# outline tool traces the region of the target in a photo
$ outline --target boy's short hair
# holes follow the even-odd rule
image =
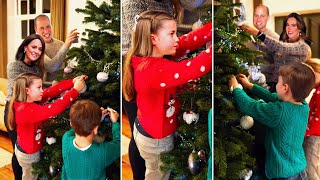
[[[285,64],[279,68],[279,76],[282,76],[283,83],[288,85],[292,93],[292,95],[295,101],[300,102],[304,100],[310,93],[314,86],[315,82],[315,75],[312,68],[303,63],[299,62],[295,62],[293,63]]]
[[[94,128],[100,124],[101,120],[102,112],[98,104],[90,100],[77,100],[71,107],[70,111],[70,115],[71,127],[74,129],[75,133],[81,136],[87,136],[91,134]]]

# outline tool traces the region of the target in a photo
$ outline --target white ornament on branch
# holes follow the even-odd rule
[[[64,73],[66,74],[70,74],[72,72],[72,68],[68,66],[64,68]]]
[[[108,80],[108,73],[104,72],[100,72],[96,75],[98,76],[96,77],[99,82],[104,82]]]
[[[193,122],[197,123],[199,119],[199,114],[197,113],[192,112],[194,111],[188,110],[187,111],[183,113],[183,117],[184,121],[188,124],[191,124]]]
[[[240,121],[240,125],[243,129],[247,130],[251,128],[254,124],[254,121],[252,117],[246,115],[246,116],[241,117]]]
[[[56,138],[52,137],[46,137],[46,142],[50,145],[55,143],[56,142]]]

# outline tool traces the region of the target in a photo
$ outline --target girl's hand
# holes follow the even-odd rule
[[[243,74],[238,74],[237,77],[238,81],[242,84],[243,87],[251,90],[253,86],[254,85],[250,82],[249,81],[247,77]]]
[[[89,77],[85,75],[82,75],[78,76],[73,79],[73,82],[74,84],[77,79],[82,79],[87,80],[88,78]]]
[[[109,107],[108,106],[107,111],[110,117],[110,119],[113,123],[116,122],[119,117],[119,114],[117,113],[118,112],[113,109]]]
[[[77,78],[74,84],[74,89],[75,89],[79,92],[86,86],[85,82],[83,78],[79,78],[78,80]]]

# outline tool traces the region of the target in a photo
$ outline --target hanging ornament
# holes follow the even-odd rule
[[[109,73],[108,75],[107,71],[108,73],[110,63],[108,63],[104,65],[104,67],[103,71],[98,73],[96,78],[98,78],[96,79],[100,82],[104,82],[108,80]]]
[[[199,7],[200,6],[206,1],[204,0],[180,0],[180,2],[183,8],[187,9],[187,10],[191,11],[195,8]]]
[[[52,137],[46,137],[46,142],[50,145],[54,144],[56,142],[56,138]]]
[[[234,21],[237,26],[242,26],[244,23],[246,19],[246,13],[245,8],[242,4],[240,7],[235,7],[233,8],[234,16],[239,16],[237,17],[239,18]]]
[[[191,110],[187,110],[187,111],[183,113],[183,120],[188,124],[192,124],[190,123],[195,122],[195,124],[198,122],[199,118],[199,114],[195,113]]]
[[[239,177],[239,179],[245,180],[249,180],[252,176],[253,175],[253,171],[250,169],[245,169],[241,171]]]
[[[201,160],[199,161],[206,162],[206,154],[204,150],[200,150],[199,152],[198,150],[198,155],[200,159]]]
[[[66,74],[70,74],[72,72],[72,68],[68,66],[64,68],[64,73]]]
[[[87,88],[86,84],[83,89],[82,87],[82,89],[79,93],[81,94],[85,92],[86,92]]]
[[[199,19],[197,19],[199,20],[192,25],[192,30],[194,30],[202,26],[203,26],[203,22]]]
[[[194,175],[195,175],[199,173],[200,171],[200,163],[199,158],[195,150],[194,149],[190,155],[189,154],[188,161],[188,168],[193,176]]]
[[[246,130],[249,129],[254,125],[254,121],[252,117],[245,115],[247,116],[243,116],[240,120],[240,126],[244,129]]]
[[[108,73],[104,72],[100,72],[96,75],[98,76],[96,77],[99,82],[104,82],[108,80]]]
[[[54,176],[58,174],[59,170],[59,169],[52,164],[50,164],[49,167],[49,174],[52,176]]]
[[[53,80],[52,82],[52,86],[58,84],[58,81],[57,80]]]

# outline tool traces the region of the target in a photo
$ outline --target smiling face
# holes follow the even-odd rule
[[[257,6],[254,12],[253,20],[253,24],[258,30],[262,32],[266,31],[266,29],[267,23],[269,19],[269,15],[268,15],[266,7],[262,6],[258,6],[258,8]]]
[[[300,38],[300,29],[298,28],[297,21],[294,17],[289,17],[291,18],[288,18],[286,25],[286,32],[289,38],[289,42],[295,42],[299,40]]]
[[[152,37],[152,42],[153,46],[152,57],[162,57],[165,55],[174,55],[176,52],[177,47],[178,49],[178,38],[176,34],[177,28],[176,22],[173,20],[163,20],[162,23],[162,27],[155,33],[151,35]]]
[[[26,88],[27,98],[27,102],[29,102],[40,101],[42,98],[43,93],[42,84],[42,80],[40,79],[34,79],[30,85]]]
[[[42,54],[43,53],[42,44],[40,40],[39,39],[35,39],[31,41],[28,45],[24,47],[25,53],[25,57],[24,62],[27,64],[31,64],[31,62],[33,62],[39,59],[39,58]]]
[[[52,29],[51,24],[48,18],[46,17],[40,17],[38,18],[37,19],[37,20],[35,28],[34,28],[36,33],[40,35],[44,40],[46,42],[51,42],[52,40]]]

